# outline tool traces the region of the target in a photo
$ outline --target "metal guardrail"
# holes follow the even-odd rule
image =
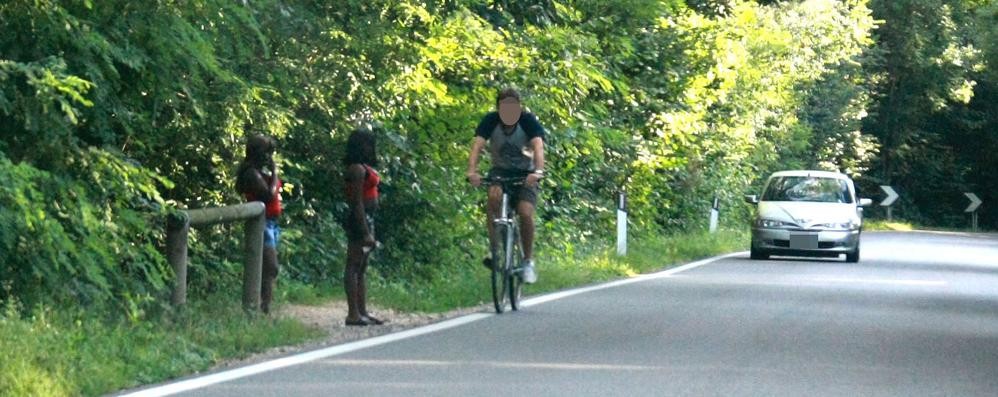
[[[176,278],[171,300],[174,307],[186,304],[188,253],[188,236],[190,227],[244,221],[244,236],[243,240],[244,264],[243,307],[247,310],[255,310],[259,309],[262,274],[263,235],[265,225],[264,204],[258,201],[231,206],[180,211],[170,216],[167,223],[167,238],[166,242],[167,258],[175,273]]]

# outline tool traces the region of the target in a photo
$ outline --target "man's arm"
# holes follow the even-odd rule
[[[529,143],[533,151],[534,173],[528,175],[526,182],[528,186],[532,187],[537,185],[537,183],[544,173],[545,166],[544,151],[544,140],[540,137],[532,138]]]
[[[539,170],[543,172],[545,166],[544,151],[544,143],[543,139],[539,137],[534,137],[530,142],[532,148],[534,153],[534,169]]]
[[[480,136],[475,136],[469,156],[469,161],[468,168],[466,175],[471,184],[476,187],[481,184],[481,177],[478,172],[478,163],[480,155],[485,145],[486,140]]]

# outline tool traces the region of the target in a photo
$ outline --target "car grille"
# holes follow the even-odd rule
[[[843,245],[835,242],[818,242],[818,249],[829,249],[837,247]],[[771,245],[777,247],[783,247],[790,248],[790,240],[781,240],[777,239],[770,242]]]

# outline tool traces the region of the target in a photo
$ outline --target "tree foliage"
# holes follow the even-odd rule
[[[549,176],[542,185],[540,249],[562,250],[584,241],[603,242],[609,238],[617,193],[628,192],[633,226],[641,234],[703,227],[714,195],[726,205],[726,221],[741,226],[748,212],[739,202],[769,170],[793,167],[833,169],[886,180],[916,157],[938,166],[941,179],[972,159],[955,148],[933,163],[910,126],[926,131],[931,123],[954,122],[984,131],[990,104],[964,101],[990,85],[972,82],[992,77],[979,59],[996,51],[984,38],[993,37],[994,6],[935,4],[931,0],[898,2],[811,0],[804,1],[550,0],[531,2],[482,0],[196,1],[9,1],[0,6],[0,151],[2,155],[1,297],[28,300],[148,301],[160,297],[172,277],[162,258],[162,216],[169,210],[237,203],[232,178],[246,134],[262,132],[279,138],[278,159],[286,185],[282,262],[285,276],[313,283],[340,277],[344,240],[336,219],[344,210],[341,182],[344,138],[360,122],[378,130],[384,202],[378,217],[379,238],[386,246],[376,266],[384,276],[405,283],[443,275],[442,269],[474,263],[483,247],[482,192],[470,189],[462,178],[473,129],[481,116],[493,108],[497,89],[510,86],[523,92],[526,105],[548,129]],[[193,232],[191,283],[195,293],[238,282],[237,233],[225,226]],[[891,13],[928,18],[916,27],[893,24]],[[970,48],[964,22],[975,21],[982,44]]]
[[[987,202],[993,200],[994,179],[989,171],[993,165],[988,154],[996,149],[993,129],[987,128],[994,118],[992,93],[995,85],[993,65],[997,58],[988,49],[993,47],[994,16],[995,6],[991,1],[906,0],[902,1],[872,1],[871,6],[875,17],[884,21],[877,31],[877,49],[874,60],[864,66],[875,82],[872,91],[874,102],[862,129],[882,142],[881,154],[870,175],[870,183],[894,185],[902,196],[898,211],[902,216],[924,223],[946,226],[964,226],[968,224],[962,210],[969,204],[962,193],[974,191]],[[996,214],[985,206],[981,207],[985,220],[981,223],[995,225]]]

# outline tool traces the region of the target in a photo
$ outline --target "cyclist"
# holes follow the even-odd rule
[[[488,142],[492,167],[488,175],[502,177],[525,177],[524,185],[508,193],[519,215],[524,258],[521,264],[523,281],[528,284],[536,282],[536,273],[532,255],[535,230],[534,216],[539,190],[538,182],[544,172],[544,148],[545,130],[540,124],[534,114],[522,111],[519,92],[508,87],[498,93],[496,101],[496,111],[486,114],[477,127],[469,158],[469,163],[466,176],[471,184],[476,187],[481,185],[482,178],[478,171],[479,154]],[[486,222],[490,243],[494,245],[495,233],[491,220],[499,216],[502,196],[501,186],[493,184],[488,191],[487,220]]]

